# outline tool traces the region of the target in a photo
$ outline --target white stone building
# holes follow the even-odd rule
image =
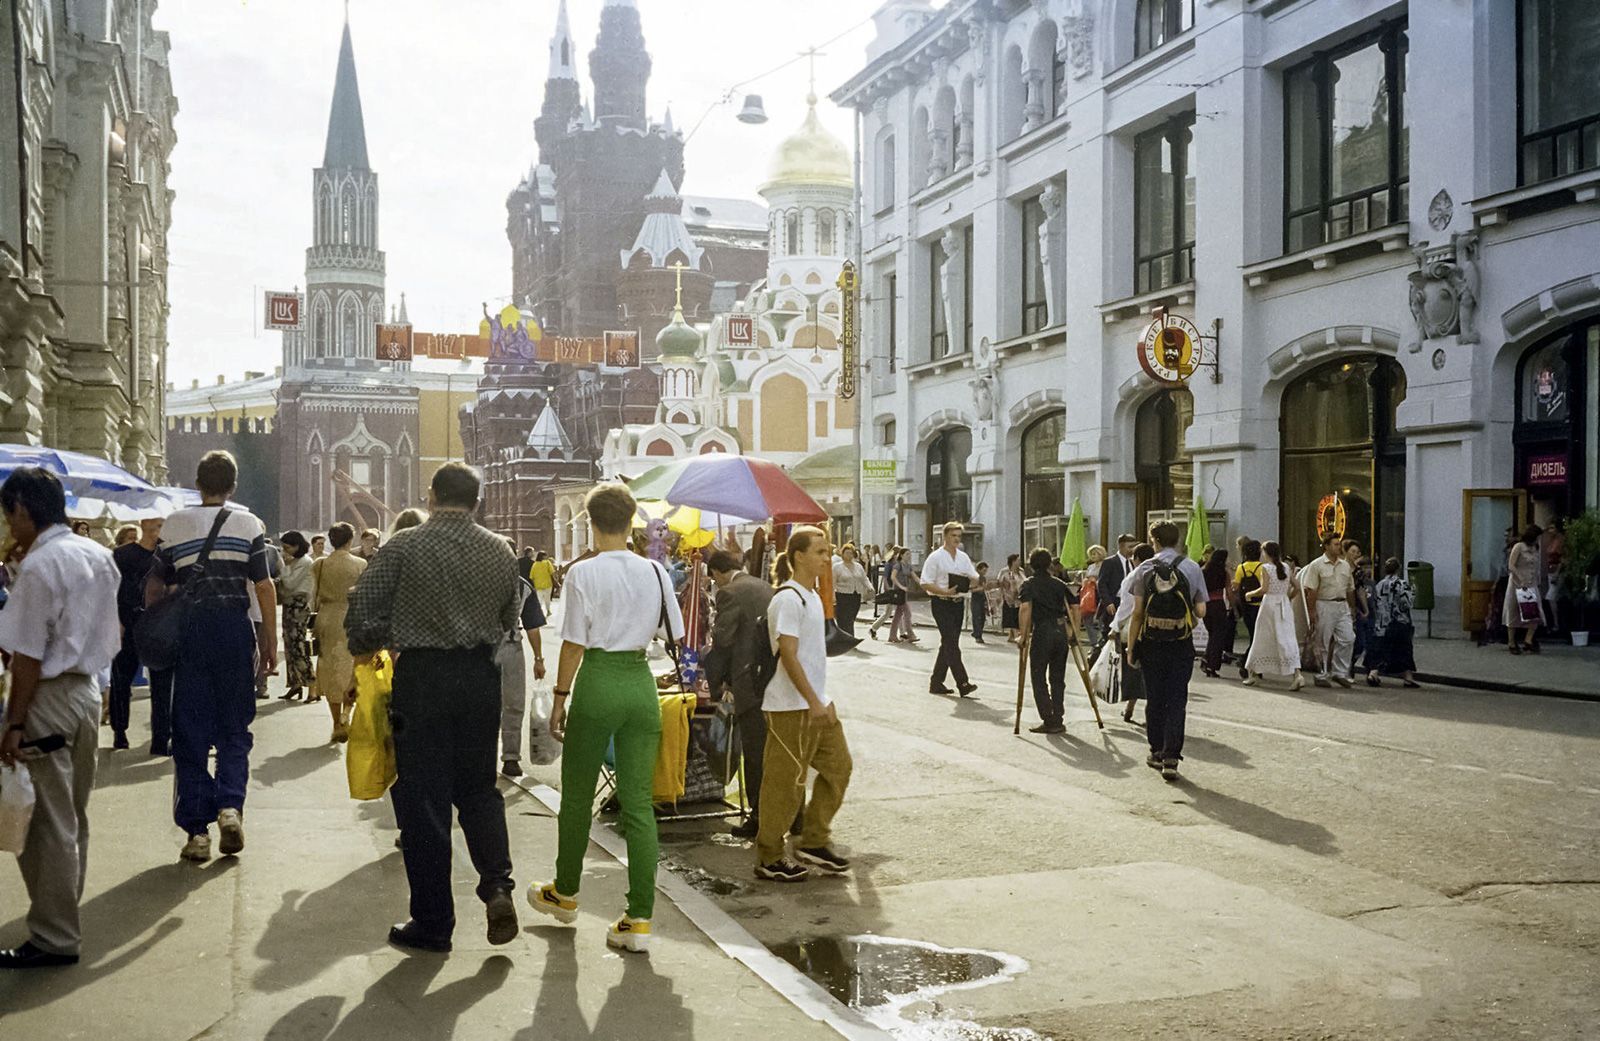
[[[892,0],[880,9],[866,68],[832,96],[860,112],[863,279],[863,454],[900,461],[896,492],[863,499],[862,539],[927,547],[933,525],[950,517],[976,522],[988,558],[1052,542],[1072,499],[1082,501],[1094,540],[1143,529],[1153,512],[1187,506],[1197,488],[1215,514],[1214,534],[1279,538],[1291,554],[1312,554],[1322,509],[1375,552],[1435,564],[1439,620],[1481,617],[1505,529],[1523,509],[1539,520],[1595,506],[1600,489],[1600,201],[1600,3],[1584,0],[949,0],[937,10],[921,0]],[[1216,337],[1215,368],[1199,368],[1184,387],[1160,385],[1142,371],[1136,346],[1158,307]]]
[[[167,238],[174,196],[168,185],[177,104],[171,85],[167,34],[153,29],[154,0],[10,0],[0,32],[0,358],[0,440],[75,450],[100,456],[156,481],[165,477],[162,399],[167,342]]]

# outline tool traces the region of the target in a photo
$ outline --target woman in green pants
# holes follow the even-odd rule
[[[660,742],[661,719],[657,688],[644,653],[665,618],[671,639],[682,638],[685,627],[666,572],[658,563],[628,551],[627,539],[636,511],[635,499],[623,484],[601,484],[587,494],[586,507],[594,535],[595,555],[570,567],[563,589],[562,642],[550,725],[552,733],[564,742],[555,881],[531,886],[527,897],[534,908],[568,924],[577,920],[577,900],[598,777],[607,748],[614,743],[618,797],[629,862],[626,913],[610,926],[606,942],[612,947],[637,953],[648,948],[658,856],[657,829],[651,799],[652,780]]]

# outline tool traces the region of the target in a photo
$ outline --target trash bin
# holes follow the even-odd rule
[[[1424,561],[1412,561],[1408,563],[1407,574],[1414,590],[1413,609],[1432,612],[1435,605],[1434,576],[1434,565]]]

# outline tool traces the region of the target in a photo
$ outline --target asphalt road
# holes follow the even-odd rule
[[[998,636],[967,653],[978,696],[968,700],[926,694],[933,633],[915,649],[872,643],[830,663],[830,679],[853,750],[856,771],[835,834],[857,863],[855,877],[782,888],[752,880],[750,850],[688,823],[670,827],[669,853],[737,890],[721,902],[766,944],[869,933],[1018,955],[1029,967],[1008,982],[945,994],[907,1008],[1055,1038],[1582,1038],[1600,1032],[1600,704],[1448,689],[1253,689],[1197,676],[1192,692],[1183,780],[1169,785],[1144,765],[1144,732],[1121,721],[1118,706],[1102,707],[1106,728],[1097,731],[1082,693],[1069,698],[1068,734],[1053,739],[1025,733],[1036,720],[1029,692],[1021,738],[1011,735],[1017,658]]]

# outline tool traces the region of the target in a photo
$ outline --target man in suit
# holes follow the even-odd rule
[[[1133,569],[1132,553],[1139,540],[1132,534],[1118,535],[1116,553],[1108,557],[1102,562],[1096,583],[1099,614],[1102,633],[1109,633],[1112,621],[1117,613],[1119,591],[1127,576]]]
[[[703,662],[712,697],[718,696],[725,687],[732,691],[744,765],[745,786],[752,812],[748,821],[733,830],[734,836],[752,838],[757,832],[766,726],[762,709],[763,691],[756,688],[757,642],[769,639],[766,621],[767,607],[775,592],[770,585],[744,571],[740,557],[721,549],[712,554],[706,565],[717,588],[711,648]]]

